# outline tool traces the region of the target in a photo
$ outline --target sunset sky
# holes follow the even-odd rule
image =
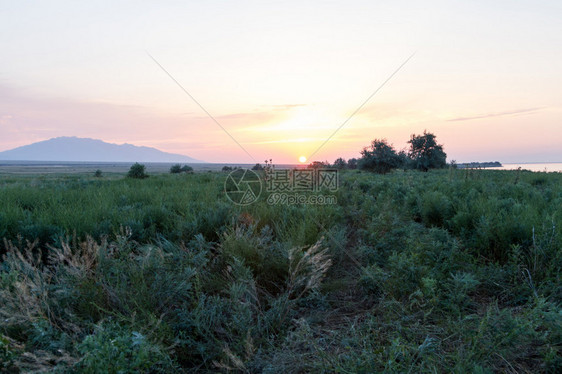
[[[562,161],[562,2],[558,1],[250,1],[11,1],[0,1],[0,151],[59,136],[89,137],[111,142],[149,146],[211,162],[254,163],[271,158],[277,163],[296,163],[301,155],[308,157],[411,55],[415,55],[312,159],[319,160],[358,157],[361,149],[376,138],[386,138],[398,149],[403,149],[411,133],[434,132],[451,160],[466,161],[539,162]],[[149,53],[247,150],[249,156],[149,57]]]

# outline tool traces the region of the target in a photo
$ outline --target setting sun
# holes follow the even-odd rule
[[[304,156],[300,156],[299,159],[299,160],[301,163],[305,163],[307,160],[308,159]]]

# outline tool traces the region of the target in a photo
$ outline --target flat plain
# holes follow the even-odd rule
[[[227,173],[196,168],[195,174],[167,174],[169,165],[148,169],[149,179],[130,179],[124,175],[129,165],[32,166],[24,173],[13,173],[6,164],[0,168],[0,229],[2,261],[0,268],[0,369],[8,371],[53,370],[63,372],[219,372],[557,372],[562,366],[561,354],[562,174],[519,171],[468,170],[395,171],[384,176],[356,170],[341,170],[336,205],[268,205],[266,191],[256,203],[241,207],[230,202],[223,191]],[[102,169],[102,177],[93,176],[96,169]]]

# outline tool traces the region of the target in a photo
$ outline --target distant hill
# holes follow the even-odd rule
[[[164,152],[154,148],[127,144],[118,145],[118,144],[107,143],[101,140],[87,138],[69,137],[58,137],[5,151],[0,153],[0,161],[53,161],[76,162],[169,162],[200,163],[205,162],[183,155]]]

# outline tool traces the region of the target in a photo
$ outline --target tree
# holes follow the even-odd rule
[[[186,165],[182,166],[179,164],[174,164],[170,169],[170,173],[174,174],[185,173],[193,173],[193,168],[190,166]]]
[[[256,171],[260,171],[264,169],[262,165],[260,163],[256,163],[252,168],[251,170]]]
[[[412,163],[413,168],[426,171],[431,168],[444,168],[446,165],[446,154],[443,150],[443,146],[438,144],[437,145],[436,136],[426,130],[423,135],[418,135],[412,134],[409,143],[410,144],[409,157]]]
[[[345,160],[344,159],[340,157],[334,161],[333,167],[337,169],[343,169],[345,168],[347,164]]]
[[[323,161],[314,161],[308,165],[309,170],[310,169],[314,169],[329,168],[330,166],[330,165],[328,161],[321,162]]]
[[[186,173],[192,174],[193,172],[193,168],[191,166],[185,165],[182,167],[181,168],[181,172]]]
[[[170,173],[175,174],[181,173],[182,169],[181,165],[179,164],[174,164],[170,169]]]
[[[102,171],[99,169],[97,169],[94,174],[94,177],[99,178],[101,178],[103,175]]]
[[[401,159],[392,146],[388,144],[386,139],[376,139],[372,141],[370,148],[365,147],[361,153],[362,155],[358,162],[358,168],[382,174],[387,173],[394,168],[401,166]]]
[[[357,169],[357,166],[358,162],[357,158],[352,158],[347,161],[347,168],[350,169]]]
[[[128,172],[127,176],[131,178],[140,179],[147,178],[148,176],[145,172],[145,165],[141,164],[137,163],[133,164]]]
[[[408,156],[408,153],[404,150],[400,150],[397,154],[400,160],[400,166],[405,170],[411,167],[411,161]]]

